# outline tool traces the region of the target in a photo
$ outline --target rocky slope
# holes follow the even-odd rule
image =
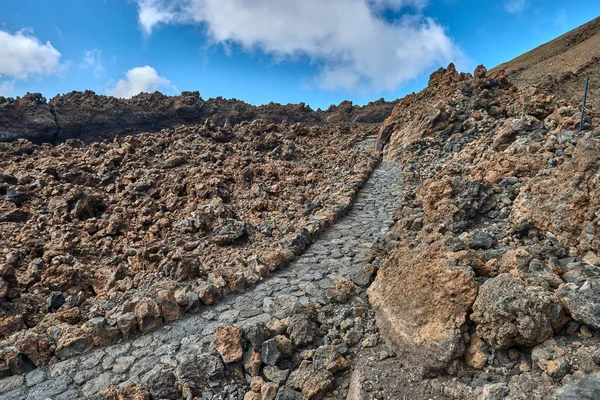
[[[600,111],[600,80],[598,76],[600,72],[600,17],[591,21],[561,36],[493,69],[493,71],[504,70],[511,81],[520,88],[531,86],[542,87],[549,92],[560,94],[562,98],[578,102],[582,102],[585,78],[589,74],[591,83],[589,90],[588,105],[596,112]]]
[[[273,103],[257,107],[235,99],[229,100],[219,98],[203,100],[198,92],[184,92],[179,96],[165,96],[158,92],[152,93],[142,93],[129,99],[121,99],[99,95],[91,91],[71,93],[53,98],[48,101],[39,93],[29,94],[17,99],[0,97],[0,141],[12,141],[22,138],[38,143],[61,143],[70,138],[76,138],[86,142],[96,141],[122,134],[156,131],[165,128],[202,123],[208,118],[221,126],[227,121],[234,125],[243,121],[262,119],[269,123],[300,122],[307,124],[324,123],[380,123],[390,114],[395,102],[386,102],[382,99],[363,106],[356,106],[347,101],[323,111],[314,111],[303,103],[295,105],[281,105]]]
[[[577,391],[596,394],[577,398],[596,398],[597,374],[579,381],[584,375],[599,372],[600,315],[600,227],[599,181],[600,133],[596,118],[588,118],[581,134],[574,131],[578,124],[578,104],[540,87],[519,88],[501,71],[488,72],[481,66],[472,74],[457,73],[453,65],[432,74],[428,88],[401,100],[380,130],[377,147],[387,159],[403,162],[404,195],[388,240],[389,254],[368,294],[377,315],[377,323],[394,348],[401,364],[396,375],[416,377],[417,386],[436,388],[447,398],[523,399],[570,398]]]
[[[211,123],[119,138],[87,145],[73,138],[58,146],[33,144],[21,138],[18,142],[0,144],[0,340],[0,376],[22,372],[30,368],[87,351],[93,346],[105,346],[139,332],[145,333],[201,307],[215,303],[231,292],[238,292],[264,278],[300,253],[320,232],[350,208],[355,195],[379,160],[370,151],[355,145],[377,128],[341,125],[305,127],[298,124],[267,124],[257,119],[252,123],[218,126]]]

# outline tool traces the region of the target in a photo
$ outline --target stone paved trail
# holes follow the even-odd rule
[[[149,372],[158,365],[174,370],[183,357],[206,352],[213,338],[213,331],[216,326],[231,323],[240,326],[247,326],[260,321],[266,323],[275,318],[281,318],[281,309],[271,300],[276,297],[295,301],[294,297],[304,304],[308,302],[323,302],[323,290],[331,285],[336,279],[349,278],[358,282],[368,280],[360,254],[385,234],[393,212],[400,204],[401,182],[401,164],[382,162],[374,171],[371,177],[360,192],[350,213],[332,226],[302,255],[295,259],[287,269],[274,273],[273,277],[240,294],[228,297],[216,306],[208,307],[198,314],[188,316],[168,326],[133,340],[100,349],[95,349],[86,354],[57,363],[47,368],[35,370],[24,376],[13,376],[0,380],[0,399],[71,399],[88,398],[104,390],[107,385],[125,382],[143,383]]]

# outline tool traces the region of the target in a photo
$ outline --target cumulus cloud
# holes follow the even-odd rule
[[[95,78],[100,78],[104,70],[104,67],[102,62],[101,51],[97,49],[93,49],[85,52],[82,63],[82,67],[88,69],[92,70]]]
[[[527,4],[527,0],[508,0],[506,1],[505,1],[504,5],[506,12],[511,13],[521,13],[526,8]]]
[[[60,62],[61,54],[54,48],[50,42],[42,43],[35,37],[27,34],[22,31],[13,34],[0,30],[0,76],[7,76],[14,79],[26,79],[31,76],[45,76],[59,72],[63,67]]]
[[[226,45],[234,43],[242,46],[248,50],[258,49],[279,59],[301,55],[307,56],[321,68],[319,80],[321,86],[328,89],[389,91],[396,89],[401,85],[418,76],[430,67],[450,61],[460,53],[443,28],[435,21],[421,15],[420,10],[427,4],[425,0],[229,0],[137,0],[139,9],[139,23],[144,33],[149,34],[160,24],[198,24],[204,27],[212,42]],[[402,18],[391,20],[383,18],[383,11],[389,10],[398,13],[409,7]]]
[[[159,90],[171,91],[175,89],[169,80],[159,75],[155,69],[149,66],[131,68],[126,74],[126,79],[122,79],[117,82],[114,87],[107,88],[106,93],[111,96],[122,98],[129,98],[143,92],[153,92]]]

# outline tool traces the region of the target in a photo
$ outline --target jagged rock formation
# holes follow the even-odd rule
[[[38,143],[62,143],[67,139],[76,138],[88,143],[121,134],[158,131],[165,128],[202,123],[209,118],[221,127],[227,120],[232,124],[260,119],[268,123],[280,123],[285,120],[290,123],[301,122],[306,124],[327,123],[380,123],[390,114],[395,102],[386,102],[382,99],[360,107],[346,101],[337,106],[332,106],[326,111],[314,111],[303,103],[295,105],[281,105],[273,103],[257,107],[235,99],[228,100],[221,98],[203,100],[198,92],[184,92],[179,96],[167,96],[160,93],[142,93],[129,99],[120,99],[96,94],[91,91],[85,91],[56,96],[48,101],[39,93],[29,94],[17,99],[0,97],[0,141],[12,141],[22,138]]]
[[[434,380],[423,379],[419,385],[440,388],[451,398],[521,398],[524,392],[532,398],[548,398],[554,388],[584,374],[600,371],[600,363],[579,359],[580,345],[592,349],[600,343],[594,313],[600,312],[596,298],[600,268],[598,237],[598,162],[600,130],[594,128],[599,121],[593,116],[587,120],[582,134],[575,133],[579,123],[578,104],[561,98],[560,93],[545,92],[546,86],[518,88],[500,71],[488,72],[480,65],[473,74],[457,73],[452,65],[433,74],[426,89],[401,100],[380,130],[376,147],[387,159],[404,162],[404,198],[387,241],[391,251],[368,292],[383,334],[392,342],[403,366],[396,371],[400,376],[420,371]],[[480,387],[480,379],[500,386]],[[451,383],[448,378],[457,375],[467,378]],[[544,389],[537,392],[527,389],[537,385]]]

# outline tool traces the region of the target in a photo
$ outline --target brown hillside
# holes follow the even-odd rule
[[[554,93],[568,100],[574,100],[581,101],[583,92],[584,83],[586,74],[590,76],[590,86],[588,98],[588,105],[597,112],[600,108],[600,16],[591,21],[559,37],[493,69],[493,71],[505,70],[508,77],[519,87],[532,86],[542,87],[546,91]]]

